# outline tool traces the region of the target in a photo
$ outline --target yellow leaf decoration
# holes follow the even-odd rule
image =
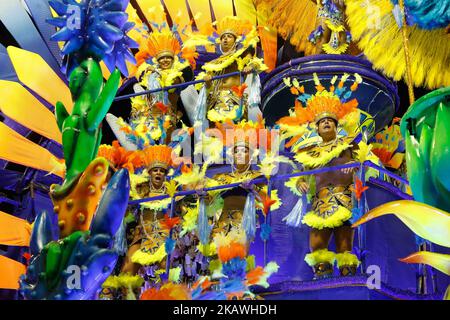
[[[426,264],[450,276],[450,255],[426,251],[421,251],[412,254],[404,258],[399,260],[406,263],[422,264]]]
[[[360,220],[353,224],[353,227],[356,227],[378,217],[389,214],[394,214],[417,235],[441,246],[450,247],[450,238],[449,234],[450,226],[450,214],[444,211],[422,203],[410,200],[400,200],[387,203],[369,211],[369,212],[362,216]]]

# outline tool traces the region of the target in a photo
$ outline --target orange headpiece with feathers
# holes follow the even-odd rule
[[[141,44],[141,48],[136,55],[137,65],[141,64],[151,57],[157,60],[164,56],[169,56],[173,58],[174,56],[179,54],[181,50],[181,46],[178,40],[171,31],[160,31],[162,32],[156,31],[152,32],[145,42]]]
[[[141,157],[143,162],[147,168],[152,169],[158,167],[163,168],[167,170],[172,164],[172,148],[165,145],[154,145],[149,147],[148,147],[141,152]]]
[[[350,75],[344,74],[336,87],[335,84],[338,77],[336,76],[331,79],[331,84],[328,90],[320,83],[317,74],[313,74],[317,92],[313,95],[305,93],[304,87],[299,85],[297,80],[285,79],[285,84],[291,87],[291,92],[298,96],[295,102],[294,109],[290,116],[284,117],[279,120],[277,124],[296,125],[301,125],[314,122],[316,123],[325,118],[331,118],[338,122],[349,114],[357,110],[358,102],[356,99],[349,100],[353,91],[357,90],[358,84],[362,82],[362,78],[357,74],[355,74],[355,80],[349,89],[343,86]]]

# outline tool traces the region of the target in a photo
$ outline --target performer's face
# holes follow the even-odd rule
[[[150,174],[151,178],[151,182],[153,186],[153,187],[158,189],[161,188],[165,180],[166,172],[166,171],[164,168],[156,167],[152,169],[151,168]]]
[[[234,163],[239,166],[240,165],[242,165],[247,166],[250,161],[250,151],[248,147],[246,146],[236,146],[234,149]]]
[[[235,43],[236,39],[235,36],[229,33],[224,33],[226,34],[223,34],[221,38],[220,37],[222,51],[226,52],[230,51],[233,47]]]
[[[160,69],[164,70],[169,69],[171,68],[174,60],[173,59],[171,56],[162,56],[162,57],[158,59],[158,62]]]
[[[336,136],[336,131],[337,129],[335,120],[331,118],[324,118],[319,121],[317,125],[318,127],[318,134],[325,140],[331,140],[335,138]]]

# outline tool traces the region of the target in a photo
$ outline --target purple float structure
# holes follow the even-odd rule
[[[298,79],[299,83],[305,87],[305,92],[310,93],[316,92],[313,77],[315,72],[324,86],[328,87],[331,79],[334,75],[342,76],[345,73],[351,74],[358,73],[363,79],[357,90],[353,93],[353,97],[357,99],[359,103],[359,108],[372,116],[375,120],[375,132],[379,131],[390,123],[399,105],[400,101],[397,91],[396,85],[377,72],[372,69],[372,64],[363,58],[347,55],[313,55],[292,60],[278,67],[265,77],[263,82],[262,99],[262,108],[264,116],[268,125],[272,125],[281,117],[288,115],[288,111],[294,104],[295,96],[290,93],[290,91],[283,82],[283,78],[293,77]]]

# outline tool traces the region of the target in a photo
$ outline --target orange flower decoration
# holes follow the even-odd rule
[[[159,101],[155,103],[155,105],[163,114],[167,113],[167,112],[169,108],[169,106]]]

